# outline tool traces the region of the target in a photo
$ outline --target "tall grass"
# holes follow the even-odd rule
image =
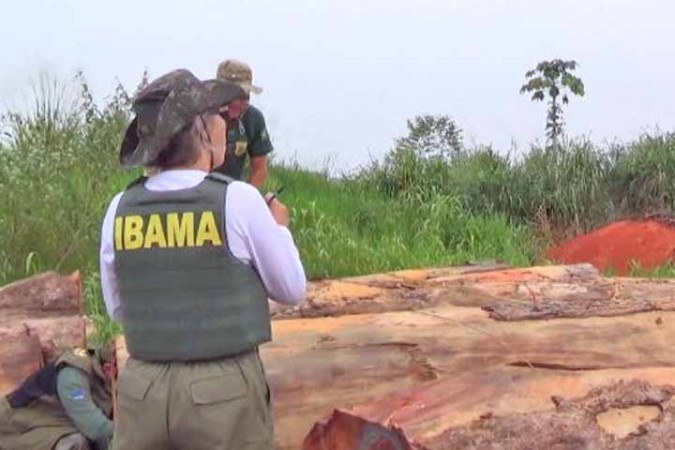
[[[66,271],[90,268],[95,256],[102,210],[114,190],[122,188],[131,176],[117,170],[116,155],[121,133],[128,116],[119,98],[113,98],[104,110],[86,109],[81,98],[71,99],[64,98],[66,92],[54,84],[41,86],[46,90],[33,109],[26,114],[10,113],[3,117],[3,123],[8,134],[0,146],[0,188],[2,192],[2,206],[0,212],[0,254],[2,258],[0,281],[5,281],[46,269]]]
[[[515,265],[526,265],[535,260],[537,251],[526,226],[512,226],[504,217],[494,214],[477,215],[465,209],[458,198],[445,194],[424,195],[420,193],[395,200],[388,199],[377,193],[362,188],[357,183],[328,181],[325,176],[293,168],[275,167],[272,182],[285,186],[283,200],[293,207],[292,228],[310,276],[319,278],[345,276],[405,268],[443,264],[461,264],[483,259],[500,259]]]
[[[623,147],[616,149],[609,179],[608,190],[618,209],[626,214],[635,213],[669,214],[673,212],[675,203],[675,133],[643,135],[639,140]]]
[[[0,206],[0,285],[8,282],[46,270],[65,272],[79,270],[83,271],[87,311],[98,323],[103,335],[108,336],[115,332],[114,326],[106,321],[100,313],[102,309],[100,290],[97,285],[99,231],[103,212],[112,194],[121,189],[136,175],[119,171],[116,157],[122,131],[127,119],[127,100],[120,89],[101,110],[95,107],[88,93],[86,84],[81,84],[82,93],[74,96],[55,80],[44,78],[38,83],[34,106],[23,112],[10,112],[1,117],[5,137],[0,143],[0,191],[2,195]]]
[[[452,195],[462,200],[464,209],[477,213],[489,212],[503,214],[514,222],[531,225],[547,239],[554,240],[585,232],[595,227],[622,217],[656,214],[672,215],[675,210],[675,133],[658,133],[644,136],[634,142],[626,145],[598,146],[585,139],[569,139],[554,147],[543,148],[533,145],[525,155],[518,158],[500,155],[490,148],[481,147],[467,150],[450,159],[428,158],[408,148],[394,148],[383,162],[375,162],[353,178],[364,188],[377,191],[391,198],[405,198],[411,192],[425,192]]]

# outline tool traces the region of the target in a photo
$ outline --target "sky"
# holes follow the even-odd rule
[[[151,79],[176,68],[188,68],[201,78],[213,78],[218,62],[231,57],[248,62],[254,70],[254,81],[266,90],[251,101],[264,112],[279,160],[296,161],[307,168],[349,171],[383,156],[406,131],[406,119],[422,114],[451,115],[463,131],[467,145],[492,145],[501,152],[520,151],[543,136],[546,106],[518,93],[526,71],[545,59],[573,59],[580,63],[576,73],[586,84],[586,97],[573,99],[565,112],[569,134],[586,136],[599,143],[629,140],[654,129],[673,130],[675,119],[675,2],[660,0],[375,0],[242,0],[238,2],[223,0],[158,1],[26,0],[5,4],[0,20],[0,108],[16,108],[30,97],[30,86],[42,70],[67,82],[81,68],[99,100],[111,94],[117,80],[134,89],[146,68]]]

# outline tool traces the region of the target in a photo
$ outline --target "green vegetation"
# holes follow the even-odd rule
[[[675,264],[671,262],[656,268],[649,270],[643,269],[637,262],[631,266],[630,277],[659,279],[662,278],[675,278]],[[617,272],[615,269],[610,267],[604,271],[603,275],[609,277],[613,277],[617,276]]]
[[[293,230],[309,275],[313,277],[337,277],[412,267],[421,267],[442,264],[461,264],[476,260],[498,258],[516,265],[530,264],[536,256],[536,250],[529,242],[530,235],[527,226],[511,226],[502,216],[489,214],[479,216],[464,209],[456,197],[441,194],[425,196],[417,195],[393,200],[364,188],[358,183],[349,180],[329,181],[325,176],[296,169],[278,167],[274,169],[272,182],[286,186],[282,199],[293,207]]]
[[[375,191],[389,198],[398,199],[414,195],[446,195],[460,200],[463,209],[480,215],[486,212],[505,215],[511,222],[529,225],[547,241],[582,233],[621,217],[654,214],[673,214],[675,207],[675,133],[656,133],[644,135],[634,142],[627,144],[615,144],[603,147],[584,139],[561,139],[557,146],[541,147],[534,144],[525,155],[515,157],[498,152],[489,147],[465,148],[454,150],[451,157],[430,156],[422,149],[398,144],[382,162],[375,162],[355,178],[365,189]],[[433,134],[445,132],[425,127],[425,132]],[[419,133],[418,129],[410,128],[409,133]]]
[[[631,274],[632,277],[662,278],[675,278],[675,264],[669,263],[655,269],[650,270],[646,270],[642,268],[637,265],[631,269]]]
[[[534,147],[524,156],[516,159],[488,148],[465,149],[457,127],[450,118],[428,116],[410,121],[408,136],[399,140],[386,158],[351,176],[335,179],[288,165],[272,167],[269,188],[286,187],[281,199],[293,208],[292,228],[310,278],[349,276],[387,270],[496,259],[515,265],[528,265],[538,261],[541,248],[556,237],[585,230],[621,215],[654,212],[672,213],[675,188],[675,134],[646,135],[632,144],[602,148],[583,140],[568,140],[555,149]],[[0,285],[44,270],[83,271],[87,310],[98,326],[104,340],[119,330],[107,319],[101,298],[98,275],[98,250],[100,223],[109,200],[140,173],[120,171],[117,158],[120,137],[128,120],[129,95],[120,87],[101,109],[93,103],[86,84],[81,82],[81,95],[71,100],[58,84],[43,80],[34,105],[26,112],[12,112],[2,116],[3,136],[0,148]],[[675,276],[672,266],[656,271],[657,276]],[[443,151],[432,151],[437,143]]]

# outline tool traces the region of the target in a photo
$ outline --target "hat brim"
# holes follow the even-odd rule
[[[120,165],[124,168],[130,167],[131,160],[140,141],[137,130],[138,126],[138,120],[135,116],[132,122],[128,126],[125,132],[120,149],[119,159]]]
[[[253,93],[257,95],[261,94],[263,92],[263,88],[249,83],[236,83],[244,90],[249,93]]]
[[[211,79],[202,82],[202,86],[208,90],[208,107],[204,110],[215,108],[219,108],[225,106],[235,100],[242,100],[246,98],[246,93],[248,92],[245,87],[239,84],[233,83],[218,79]]]
[[[120,163],[123,168],[129,169],[150,164],[154,161],[169,143],[172,137],[179,131],[172,126],[165,126],[167,116],[172,116],[170,110],[183,100],[179,95],[169,95],[161,107],[158,116],[156,126],[156,132],[154,136],[138,138],[138,119],[135,117],[126,129],[120,150]],[[247,98],[247,93],[243,88],[235,84],[216,79],[200,82],[203,91],[197,96],[190,99],[191,113],[196,117],[200,114],[210,110],[216,111],[234,100]],[[187,125],[189,121],[182,125]]]
[[[145,165],[155,159],[157,155],[151,156],[151,144],[147,138],[138,138],[137,127],[137,118],[134,118],[126,130],[120,150],[119,160],[120,166],[124,169],[131,169]]]

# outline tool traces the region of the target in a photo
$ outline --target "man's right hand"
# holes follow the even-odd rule
[[[274,194],[270,193],[264,196],[267,203],[271,213],[277,223],[282,226],[288,227],[290,220],[290,214],[288,208],[284,204],[280,202]]]

